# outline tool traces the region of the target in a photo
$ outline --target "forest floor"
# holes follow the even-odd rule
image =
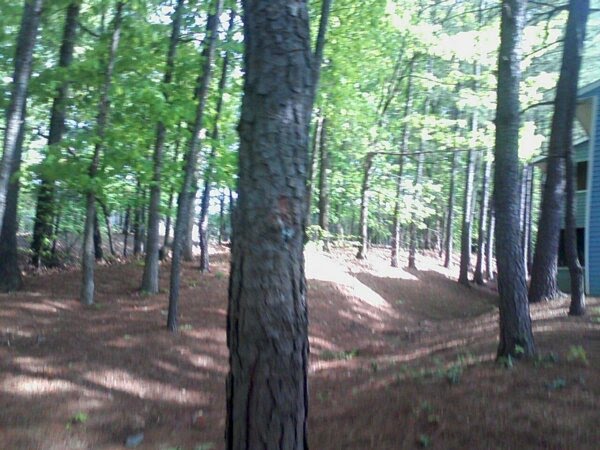
[[[540,357],[531,362],[494,362],[498,331],[497,296],[492,288],[458,286],[455,272],[443,269],[436,259],[421,256],[418,270],[391,269],[383,250],[374,250],[367,261],[355,261],[351,250],[335,250],[330,255],[309,249],[306,254],[311,351],[309,445],[314,450],[341,449],[597,449],[600,441],[600,299],[588,299],[588,315],[582,318],[567,317],[567,300],[533,306],[534,332]],[[142,261],[98,266],[96,278],[97,304],[85,308],[77,302],[80,274],[73,269],[26,276],[24,291],[0,297],[0,449],[121,449],[126,437],[143,430],[143,440],[138,448],[153,449],[219,450],[223,448],[225,391],[224,382],[228,366],[225,330],[228,277],[228,248],[214,248],[212,273],[200,274],[194,262],[183,266],[180,332],[174,336],[165,331],[169,269],[161,268],[161,295],[143,296],[137,291],[142,271]]]

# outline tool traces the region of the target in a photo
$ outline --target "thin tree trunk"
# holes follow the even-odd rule
[[[160,238],[159,234],[162,166],[163,166],[163,156],[167,130],[163,121],[159,120],[156,126],[156,136],[153,157],[153,177],[150,190],[150,195],[148,219],[148,226],[144,269],[141,286],[142,291],[151,294],[156,294],[159,290],[159,260]],[[163,93],[166,103],[169,104],[168,87],[172,83],[177,46],[179,39],[182,17],[182,13],[185,0],[178,0],[173,14],[171,35],[167,54],[166,65],[163,81]]]
[[[221,74],[218,86],[217,102],[211,138],[211,150],[209,155],[207,167],[204,178],[204,186],[201,203],[199,226],[200,256],[200,272],[207,272],[210,270],[209,263],[209,250],[208,219],[211,189],[211,180],[213,173],[217,155],[218,142],[219,136],[219,128],[223,103],[223,98],[228,76],[230,54],[227,50],[223,58]],[[231,9],[229,22],[226,39],[226,42],[230,42],[233,34],[236,11]]]
[[[454,218],[455,193],[457,157],[457,153],[455,150],[452,154],[451,171],[451,175],[448,200],[448,209],[446,223],[445,260],[444,267],[449,268],[452,262],[453,250]]]
[[[323,118],[320,114],[316,116],[313,134],[312,149],[308,166],[307,185],[307,208],[306,221],[307,219],[306,227],[310,226],[312,222],[311,212],[314,180],[315,169],[316,170],[318,150],[320,146],[321,135],[323,123]]]
[[[142,207],[140,206],[142,193],[139,191],[140,193],[137,197],[137,204],[133,212],[133,256],[135,257],[139,256],[142,252],[142,244],[143,240],[142,235]]]
[[[219,245],[222,245],[224,241],[225,229],[226,225],[224,215],[225,217],[225,194],[223,189],[221,189],[219,197],[220,210],[219,211],[219,230],[218,241]]]
[[[500,339],[497,353],[497,357],[528,357],[536,353],[527,298],[527,288],[520,241],[519,218],[519,164],[518,153],[520,118],[519,90],[521,77],[522,37],[526,13],[527,0],[502,0],[501,42],[499,51],[495,148],[495,171],[494,175],[495,195],[494,201],[497,219],[496,248],[498,271]]]
[[[52,240],[51,253],[51,266],[58,265],[56,252],[57,250],[57,243],[60,230],[61,218],[61,211],[59,208],[55,213],[55,217],[54,222]]]
[[[116,254],[114,247],[112,234],[112,230],[110,220],[110,213],[105,203],[97,199],[97,201],[100,205],[102,209],[103,215],[105,220],[105,224],[107,231],[107,236],[109,244],[109,250],[113,258]]]
[[[45,256],[47,256],[52,235],[52,223],[54,219],[54,207],[55,187],[54,180],[42,171],[40,186],[37,195],[37,202],[31,249],[32,253],[31,262],[34,267],[39,267]],[[52,160],[57,155],[56,146],[61,142],[65,128],[67,99],[69,95],[69,80],[65,79],[59,87],[54,98],[51,113],[46,161]],[[58,66],[63,70],[67,70],[72,62],[81,4],[81,1],[74,1],[68,6],[63,35]]]
[[[130,224],[131,208],[132,207],[128,207],[126,211],[124,224],[123,229],[124,239],[123,252],[123,256],[126,257],[128,256],[128,241]]]
[[[396,183],[396,195],[394,204],[394,208],[392,230],[391,255],[391,259],[390,263],[392,267],[399,267],[398,258],[401,235],[400,212],[402,196],[403,194],[402,189],[403,167],[404,163],[403,156],[398,156],[398,167]],[[414,66],[416,62],[416,57],[413,57],[410,61],[406,90],[406,99],[403,111],[403,119],[401,143],[401,154],[405,154],[408,150],[410,135],[411,131],[408,121],[409,116],[411,113],[413,101],[413,80]]]
[[[529,188],[530,180],[532,169],[532,165],[526,165],[523,169],[522,192],[522,233],[521,235],[524,265],[525,269],[526,277],[528,276],[528,269],[529,265],[528,258],[528,254],[527,250],[529,246],[528,240],[529,236],[530,220],[531,215],[529,207],[530,203],[529,194],[530,193]]]
[[[324,250],[329,252],[329,189],[328,185],[329,159],[327,136],[327,127],[328,125],[327,118],[324,118],[322,124],[319,151],[320,149],[319,182],[319,226],[324,234]]]
[[[485,270],[486,274],[486,278],[490,281],[494,280],[495,277],[493,267],[494,247],[495,225],[495,213],[492,205],[490,204],[487,217],[488,223],[488,228],[486,242],[486,251],[485,249],[486,257],[486,268]]]
[[[484,263],[486,242],[487,230],[487,219],[489,207],[490,178],[492,165],[491,157],[486,150],[484,157],[482,181],[481,194],[481,198],[479,216],[478,241],[477,246],[477,257],[474,275],[474,282],[480,285],[484,285]]]
[[[532,269],[533,261],[532,229],[533,227],[533,200],[535,181],[535,166],[532,165],[531,167],[530,182],[529,180],[528,190],[529,194],[528,197],[529,201],[528,206],[528,214],[527,221],[528,225],[527,230],[527,235],[526,239],[527,243],[526,249],[527,273],[530,274]]]
[[[227,327],[230,368],[227,380],[226,450],[257,449],[306,450],[308,446],[307,426],[308,404],[308,326],[303,256],[303,244],[306,207],[306,168],[308,160],[309,99],[312,89],[307,2],[289,2],[282,0],[251,0],[245,2],[246,79],[239,130],[240,136],[238,200],[235,213]],[[271,104],[287,114],[270,114]],[[283,161],[276,164],[277,170],[272,169],[273,161]]]
[[[11,89],[10,100],[6,115],[2,157],[0,161],[0,232],[3,225],[7,204],[8,191],[11,180],[16,173],[10,170],[16,166],[13,162],[19,146],[19,138],[25,119],[24,113],[30,76],[32,71],[33,51],[37,37],[43,1],[39,0],[25,0],[15,54],[13,79]]]
[[[98,261],[102,260],[104,256],[102,245],[102,240],[100,227],[99,225],[97,209],[95,209],[94,214],[94,227],[93,234],[94,254],[95,260]]]
[[[119,1],[116,6],[113,30],[110,43],[108,59],[102,87],[96,126],[96,134],[98,141],[95,146],[93,155],[88,174],[91,182],[97,175],[101,154],[103,150],[105,133],[108,120],[110,101],[110,90],[116,59],[116,53],[119,44],[124,3]],[[86,215],[83,235],[82,254],[82,282],[80,300],[83,304],[90,305],[94,303],[94,240],[95,192],[91,187],[86,194]]]
[[[565,243],[566,257],[571,279],[571,301],[568,315],[585,315],[585,295],[583,270],[578,257],[575,206],[576,176],[573,158],[573,125],[577,99],[576,95],[580,69],[584,48],[587,21],[590,9],[590,0],[569,0],[569,16],[566,28],[561,71],[557,87],[557,93],[555,101],[555,116],[557,120],[553,121],[552,136],[556,135],[555,140],[561,143],[565,151],[566,177],[566,218]]]
[[[181,260],[183,251],[183,241],[187,231],[196,188],[194,184],[200,141],[200,133],[204,123],[204,115],[210,83],[217,38],[218,19],[221,15],[223,0],[214,0],[211,13],[207,21],[207,36],[205,40],[205,47],[203,53],[203,69],[198,81],[197,92],[198,101],[195,120],[186,160],[183,185],[178,200],[178,209],[174,235],[173,254],[171,269],[169,303],[167,323],[167,328],[173,332],[177,330],[178,318],[178,304]]]
[[[365,158],[363,173],[363,179],[361,187],[361,200],[359,224],[360,240],[359,249],[357,255],[356,254],[357,259],[366,259],[368,251],[368,217],[369,199],[370,177],[370,172],[372,167],[374,155],[373,153],[368,153]]]

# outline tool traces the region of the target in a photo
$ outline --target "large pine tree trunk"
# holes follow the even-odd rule
[[[482,285],[484,284],[484,263],[487,227],[487,221],[489,205],[490,179],[492,165],[491,156],[487,152],[484,156],[485,160],[483,166],[483,171],[481,193],[481,198],[479,214],[478,240],[477,247],[477,257],[474,278],[475,283]]]
[[[211,13],[207,21],[207,36],[205,40],[205,47],[203,53],[203,62],[202,75],[198,78],[196,115],[186,159],[183,185],[179,194],[177,215],[174,234],[173,251],[170,279],[169,310],[168,309],[167,328],[171,331],[176,331],[178,323],[178,306],[181,260],[183,256],[183,249],[184,240],[189,228],[190,217],[193,213],[194,200],[196,191],[196,184],[195,175],[200,145],[200,133],[204,125],[204,116],[212,72],[217,38],[218,18],[220,17],[223,5],[223,0],[214,0]]]
[[[201,203],[199,226],[200,254],[200,272],[207,272],[210,270],[209,261],[209,242],[208,225],[211,188],[214,167],[216,162],[219,134],[219,129],[223,104],[224,94],[228,76],[230,53],[226,50],[222,63],[221,75],[218,86],[217,102],[211,138],[211,149],[204,178],[204,186]],[[226,42],[230,42],[233,34],[236,11],[231,9]]]
[[[578,257],[575,206],[576,176],[573,158],[573,123],[575,115],[579,74],[584,48],[587,21],[590,8],[590,0],[569,0],[569,16],[566,28],[561,71],[557,87],[557,93],[555,101],[555,112],[551,136],[555,137],[555,142],[563,144],[565,151],[566,175],[566,221],[565,246],[567,262],[571,279],[571,301],[569,315],[585,315],[585,298],[583,270]]]
[[[148,219],[148,226],[144,270],[142,279],[141,290],[146,293],[155,294],[159,292],[159,260],[160,238],[159,233],[161,189],[161,176],[163,161],[163,155],[166,137],[166,127],[163,121],[159,120],[156,126],[156,136],[153,157],[153,177],[150,190],[150,195]],[[171,35],[167,55],[166,66],[163,81],[164,94],[167,104],[169,100],[167,90],[172,81],[174,69],[177,46],[179,39],[184,0],[177,0],[177,4],[173,14]]]
[[[230,368],[227,381],[226,449],[231,450],[255,449],[304,450],[308,447],[307,426],[308,398],[308,342],[306,292],[303,256],[303,228],[306,209],[306,173],[308,156],[309,100],[312,84],[307,2],[291,2],[283,0],[249,0],[245,3],[245,57],[246,79],[239,130],[240,144],[238,199],[235,212],[227,328]]]
[[[101,155],[103,148],[110,104],[110,90],[116,59],[116,54],[120,38],[124,2],[117,2],[107,64],[105,70],[98,112],[96,127],[96,133],[98,141],[95,146],[88,174],[91,181],[97,176]],[[83,234],[82,253],[82,283],[80,295],[80,300],[83,304],[90,305],[94,303],[94,270],[95,266],[94,251],[94,219],[96,214],[94,190],[90,188],[86,194],[86,214]]]
[[[535,353],[527,295],[527,290],[520,238],[519,219],[519,165],[518,152],[520,117],[519,89],[521,76],[522,38],[526,12],[527,0],[502,0],[501,39],[498,63],[498,75],[495,150],[495,170],[494,174],[495,196],[494,200],[497,220],[496,247],[498,273],[500,329],[500,340],[497,353],[498,357],[528,357]]]
[[[22,286],[22,278],[18,263],[18,244],[17,240],[18,222],[18,200],[20,184],[18,179],[11,179],[8,188],[6,200],[6,210],[3,221],[4,221],[0,235],[0,292],[4,293],[19,290]],[[17,137],[16,147],[11,164],[11,172],[16,174],[20,170],[23,144],[25,133],[25,127],[22,126]],[[24,102],[22,113],[23,120],[25,117],[26,109]]]
[[[11,179],[15,173],[10,170],[17,166],[13,163],[19,150],[19,136],[24,125],[25,117],[24,113],[30,76],[32,71],[33,51],[37,37],[43,1],[39,0],[25,0],[15,54],[14,71],[9,104],[6,115],[2,157],[0,161],[0,231],[3,226],[5,211],[6,213],[8,191]]]
[[[54,180],[42,172],[40,185],[37,196],[37,203],[31,248],[32,253],[31,264],[38,268],[50,249],[54,217],[54,205],[55,189]],[[56,146],[61,142],[65,128],[66,110],[70,80],[66,79],[59,87],[53,101],[50,120],[47,155],[46,160],[53,158],[56,154]],[[74,1],[68,6],[59,58],[59,67],[64,70],[68,69],[73,59],[73,53],[78,25],[78,21],[81,5],[80,1]]]
[[[494,255],[494,247],[495,225],[495,214],[494,210],[493,205],[490,204],[488,211],[487,222],[488,220],[488,228],[486,242],[486,247],[485,251],[486,255],[485,262],[485,275],[487,279],[491,281],[495,278],[493,261]]]

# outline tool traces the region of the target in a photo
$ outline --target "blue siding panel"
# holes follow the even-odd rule
[[[598,114],[598,103],[600,103],[600,88],[598,88],[584,97],[596,96],[596,108],[594,120],[595,124],[593,127],[594,132],[592,145],[593,161],[591,171],[592,178],[590,182],[589,213],[589,228],[586,230],[588,234],[588,260],[586,263],[589,280],[589,294],[595,296],[600,296],[600,114]]]

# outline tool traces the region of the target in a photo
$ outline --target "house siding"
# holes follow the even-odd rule
[[[598,106],[600,94],[600,87],[599,87],[581,97],[585,98],[594,97],[594,111],[592,129],[592,134],[590,137],[591,163],[588,169],[589,176],[591,177],[589,184],[588,207],[588,223],[586,236],[587,246],[587,258],[586,265],[589,294],[595,296],[600,296],[600,138],[600,114],[598,114]]]

